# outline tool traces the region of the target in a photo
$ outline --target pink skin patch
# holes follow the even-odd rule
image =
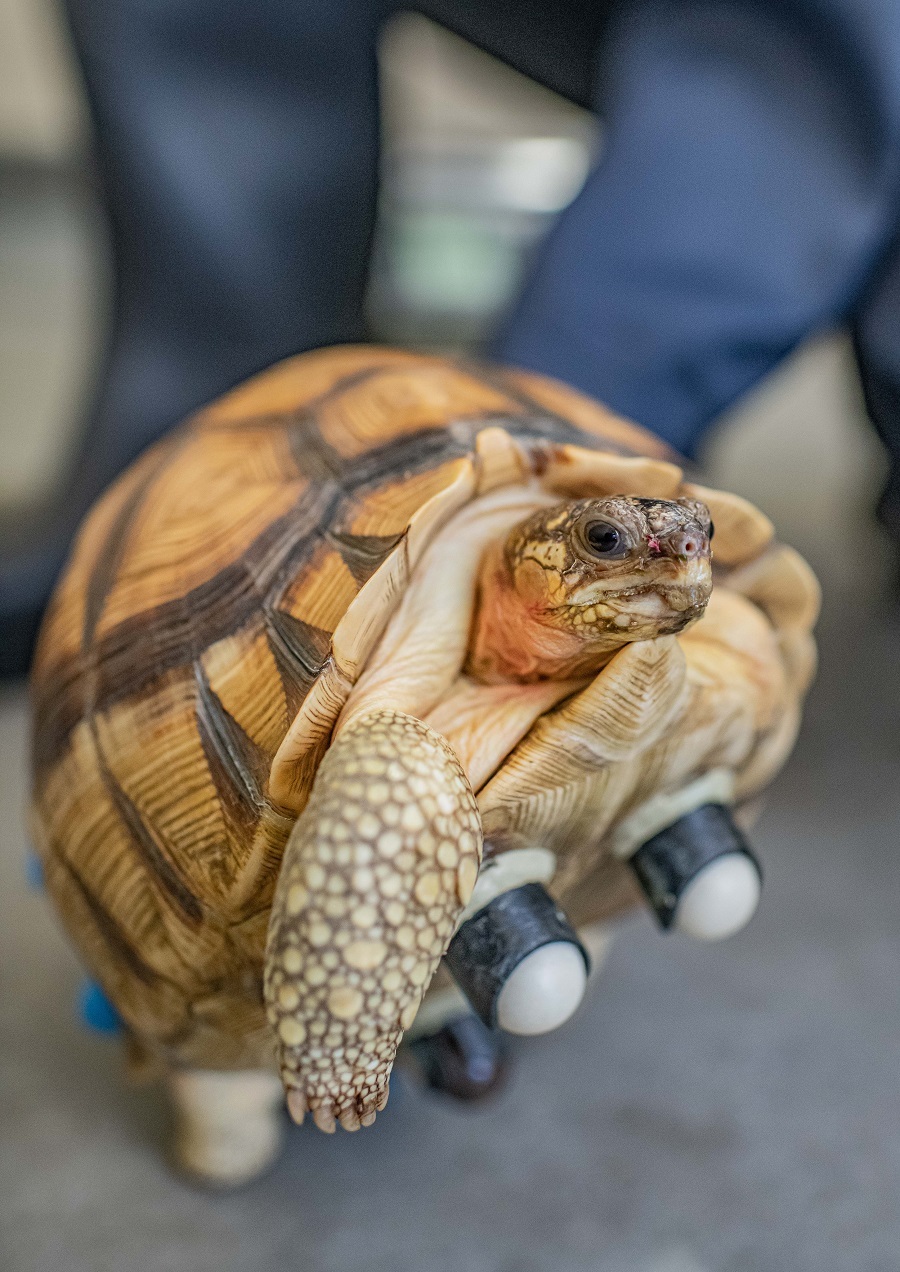
[[[655,536],[649,536],[647,541],[650,552],[654,555],[661,555],[662,551],[659,539]]]

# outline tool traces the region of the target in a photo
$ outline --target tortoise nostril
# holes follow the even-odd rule
[[[671,534],[669,541],[670,550],[675,556],[683,558],[692,558],[700,554],[704,547],[704,535],[685,530]]]

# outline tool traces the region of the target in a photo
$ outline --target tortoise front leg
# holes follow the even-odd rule
[[[289,838],[272,908],[265,968],[265,995],[290,1111],[298,1123],[308,1109],[321,1130],[334,1131],[336,1119],[348,1131],[371,1123],[387,1101],[390,1073],[402,1034],[410,1026],[477,879],[482,847],[481,825],[474,796],[454,752],[440,735],[412,716],[382,708],[356,719],[341,732],[322,761],[310,800]]]

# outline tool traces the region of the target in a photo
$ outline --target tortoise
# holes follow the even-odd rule
[[[771,522],[744,499],[692,483],[662,441],[566,386],[533,373],[381,348],[346,346],[304,354],[280,364],[215,401],[138,459],[98,502],[83,525],[44,621],[33,670],[33,827],[49,890],[80,953],[124,1021],[130,1054],[165,1071],[180,1115],[176,1152],[183,1168],[212,1183],[236,1183],[259,1172],[276,1154],[283,1094],[296,1121],[309,1110],[320,1129],[369,1125],[387,1100],[389,1073],[401,1041],[460,1011],[460,986],[487,1023],[526,1033],[557,1027],[581,999],[594,926],[647,895],[661,920],[709,938],[728,934],[750,917],[759,883],[737,825],[790,751],[815,659],[816,580],[796,552],[774,542]]]

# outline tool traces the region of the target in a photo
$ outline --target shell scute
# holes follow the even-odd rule
[[[441,360],[425,360],[413,377],[404,366],[385,370],[376,377],[362,379],[323,403],[319,423],[322,436],[344,459],[351,459],[392,442],[431,431],[444,431],[452,420],[502,419],[522,414],[522,407],[514,399],[483,380]]]
[[[309,483],[293,467],[283,436],[271,429],[251,438],[235,434],[224,439],[208,436],[182,437],[165,469],[165,480],[154,481],[124,531],[117,562],[110,575],[97,617],[95,635],[100,640],[134,615],[180,601],[230,567],[238,570],[248,551],[279,519],[289,519]]]
[[[406,532],[411,518],[422,506],[453,483],[461,471],[467,468],[467,459],[453,458],[423,471],[403,473],[360,489],[353,500],[338,514],[337,525],[342,533],[364,536],[396,537]]]
[[[317,400],[334,391],[340,384],[350,383],[384,369],[418,364],[418,356],[405,351],[369,346],[339,346],[319,351],[314,355],[302,354],[279,363],[233,389],[199,412],[195,418],[199,426],[212,429],[234,425],[245,426],[247,421],[256,417],[282,416],[315,406]]]
[[[347,608],[359,592],[360,584],[338,548],[332,547],[328,541],[320,541],[310,559],[298,570],[278,599],[276,608],[297,620],[326,632],[333,632]]]
[[[208,683],[227,713],[254,744],[266,753],[273,753],[290,724],[286,692],[261,618],[240,631],[226,636],[212,645],[203,653],[200,662]]]
[[[665,460],[671,458],[671,452],[665,443],[642,428],[567,385],[534,372],[504,369],[496,374],[504,385],[532,408],[542,409],[588,434],[603,438],[607,446],[612,449],[620,448],[627,453],[646,455]]]

